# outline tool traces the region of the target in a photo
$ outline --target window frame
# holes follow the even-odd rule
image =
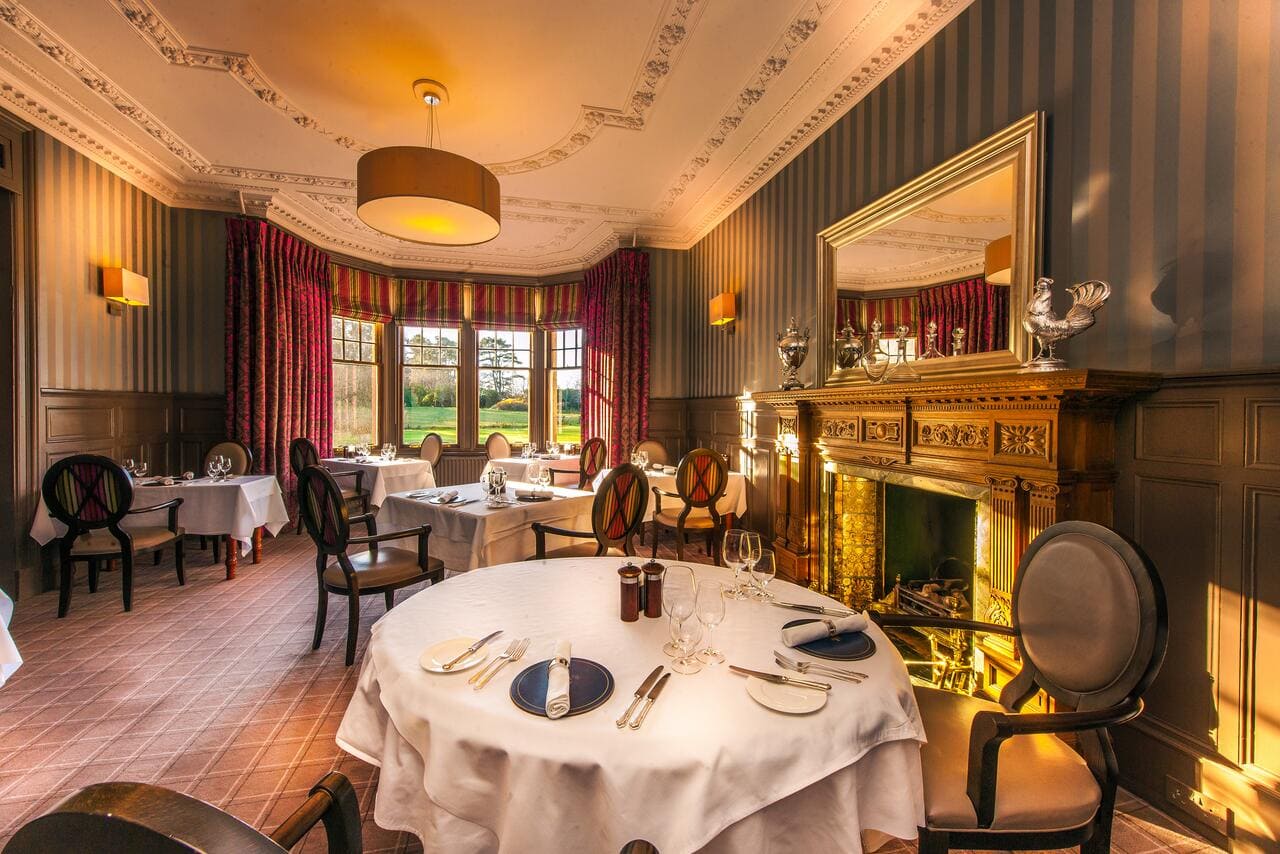
[[[557,435],[556,419],[558,408],[558,401],[556,376],[559,371],[576,371],[578,375],[578,384],[580,395],[584,376],[585,350],[585,330],[580,326],[567,329],[547,329],[546,340],[546,416],[545,435],[548,441],[566,442]],[[570,347],[557,346],[557,335],[573,332],[576,338],[576,346]],[[577,365],[557,365],[558,355],[566,352],[577,352]],[[581,443],[581,398],[579,412],[579,436],[576,443]]]
[[[383,417],[382,395],[384,390],[383,345],[387,323],[365,320],[331,312],[331,334],[330,359],[332,364],[348,364],[372,367],[374,375],[371,402],[371,445],[377,446],[386,432]],[[373,357],[370,361],[363,358],[353,360],[345,357],[346,343],[356,343],[362,348],[367,345],[372,346]],[[360,325],[361,338],[358,342],[354,342],[345,335],[345,325],[349,321]],[[332,335],[334,320],[340,321],[343,326],[343,334],[336,338]],[[366,342],[363,338],[363,329],[366,324],[373,329],[373,342]],[[333,351],[334,343],[341,341],[343,357],[336,357]],[[331,421],[336,425],[333,409],[335,405],[331,404]],[[337,453],[336,439],[331,452]]]
[[[455,411],[455,442],[443,444],[446,449],[463,449],[464,400],[463,375],[467,350],[466,321],[453,326],[436,323],[412,322],[397,322],[397,336],[398,346],[394,352],[397,364],[395,397],[399,402],[396,408],[397,418],[395,433],[398,447],[403,450],[416,449],[421,447],[405,443],[405,408],[403,403],[405,368],[428,368],[438,370],[452,370],[454,375]],[[410,365],[405,359],[406,348],[413,346],[423,350],[432,349],[424,345],[407,344],[406,335],[409,329],[434,330],[439,340],[440,333],[455,332],[457,361],[455,365],[421,362]]]
[[[520,327],[498,328],[472,323],[473,361],[474,392],[471,396],[475,406],[474,433],[477,448],[482,448],[487,437],[481,435],[480,414],[483,408],[479,403],[482,389],[480,378],[483,371],[501,371],[525,374],[526,413],[528,441],[538,442],[538,420],[535,416],[536,384],[540,373],[545,373],[545,365],[540,364],[539,337],[537,327]],[[481,341],[486,337],[506,334],[527,336],[528,347],[524,349],[512,345],[512,353],[525,353],[524,366],[516,364],[509,366],[481,365],[481,354],[490,351],[497,352],[496,348],[481,347]]]

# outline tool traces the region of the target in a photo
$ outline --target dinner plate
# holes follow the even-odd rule
[[[822,638],[793,648],[817,657],[833,660],[856,661],[871,657],[877,651],[874,641],[866,632],[853,632],[836,636],[835,638]],[[818,621],[814,619],[798,619],[785,623],[783,629]]]
[[[771,683],[750,675],[746,681],[747,692],[755,701],[770,709],[789,714],[808,714],[821,709],[827,702],[828,692],[824,690],[800,687],[795,685]]]
[[[455,637],[435,644],[423,651],[419,663],[422,668],[432,673],[453,674],[468,670],[483,662],[488,657],[487,644],[445,672],[443,665],[451,661],[479,639],[472,637]]]
[[[549,501],[554,497],[552,494],[517,494],[516,500],[527,503]]]
[[[570,710],[565,716],[574,716],[597,708],[608,700],[614,689],[614,677],[602,664],[582,658],[570,658]],[[546,717],[545,707],[550,659],[529,666],[515,677],[510,687],[510,697],[517,707],[531,714]]]

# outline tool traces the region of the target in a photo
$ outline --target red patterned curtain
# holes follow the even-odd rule
[[[262,220],[231,218],[227,219],[226,354],[226,435],[247,445],[253,453],[256,471],[277,475],[291,504],[296,486],[288,461],[289,442],[296,437],[310,438],[323,453],[332,447],[332,381],[330,355],[331,282],[327,254]]]
[[[544,300],[540,326],[546,329],[572,329],[582,325],[581,313],[583,284],[579,283],[553,285],[544,290]]]
[[[475,326],[496,329],[530,329],[535,323],[534,289],[527,286],[509,285],[475,284],[473,288],[473,319]]]
[[[342,265],[332,264],[330,268],[333,313],[359,320],[385,323],[392,319],[394,312],[393,302],[395,290],[394,278]]]
[[[601,437],[608,444],[612,466],[624,462],[630,449],[648,434],[650,318],[649,257],[637,249],[620,249],[585,274],[582,317],[585,351],[582,428],[583,438]]]
[[[409,279],[402,279],[401,284],[400,319],[408,323],[435,324],[446,326],[459,326],[463,318],[463,284],[455,282]]]
[[[964,354],[1005,349],[1008,345],[1009,305],[1009,287],[988,284],[984,278],[979,277],[925,288],[920,291],[920,323],[925,327],[931,320],[938,324],[937,349],[945,354],[951,354],[951,333],[957,326],[966,329]]]

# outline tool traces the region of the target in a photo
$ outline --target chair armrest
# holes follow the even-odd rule
[[[429,535],[432,527],[428,524],[423,526],[360,537],[353,537],[348,539],[348,543],[352,545],[363,544],[374,544],[385,541],[409,538],[409,537]]]
[[[128,511],[128,515],[141,514],[169,508],[176,508],[182,504],[184,499],[180,497],[176,497],[165,502],[158,504],[144,507],[132,508]]]
[[[651,488],[656,497],[666,497],[680,499],[681,497],[679,493],[667,491],[655,486]]]
[[[328,851],[332,854],[359,854],[362,850],[361,826],[357,799],[354,790],[346,776],[338,772],[330,772],[311,789],[307,800],[270,835],[271,839],[285,849],[292,849],[319,820],[324,822]]]
[[[870,612],[873,621],[882,628],[903,627],[923,627],[946,628],[1012,636],[1019,636],[1017,631],[1014,627],[971,620],[933,616],[883,613],[879,612]]]
[[[362,493],[363,489],[362,485],[365,472],[362,470],[351,470],[347,471],[335,472],[331,471],[330,474],[336,479],[346,477],[355,477],[354,488],[357,493]]]
[[[532,522],[531,527],[535,535],[535,559],[545,559],[546,551],[545,539],[547,534],[551,534],[568,537],[574,537],[591,538],[595,536],[593,532],[577,531],[553,526],[540,522]]]
[[[364,524],[368,533],[374,536],[377,532],[375,514],[373,512],[348,517],[348,521],[349,525]]]
[[[1010,737],[1021,735],[1087,731],[1125,723],[1140,715],[1144,706],[1140,698],[1132,697],[1115,706],[1098,710],[1041,714],[1024,714],[983,711],[976,713],[971,723],[968,759],[967,794],[974,806],[979,828],[989,828],[994,818],[998,769],[998,755],[1001,744]]]

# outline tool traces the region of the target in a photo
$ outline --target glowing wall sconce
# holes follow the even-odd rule
[[[123,306],[149,306],[149,282],[146,277],[120,267],[110,267],[102,270],[103,294],[108,301],[108,313],[119,315],[123,313]]]
[[[736,301],[735,294],[731,292],[722,292],[710,300],[709,306],[710,324],[716,327],[724,327],[728,334],[734,334],[736,323]]]

